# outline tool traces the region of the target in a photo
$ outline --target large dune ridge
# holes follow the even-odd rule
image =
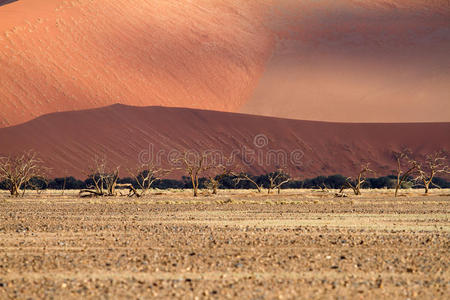
[[[295,1],[291,0],[204,0],[182,1],[120,0],[116,1],[94,0],[20,0],[0,6],[0,127],[15,125],[47,113],[100,107],[117,103],[141,106],[154,105],[195,108],[315,120],[353,122],[408,122],[449,121],[450,111],[449,93],[450,11],[449,2],[445,0],[387,0],[354,1],[350,0]]]
[[[85,179],[95,156],[106,157],[110,167],[120,166],[122,177],[129,176],[128,169],[134,168],[143,162],[151,162],[165,168],[176,168],[180,166],[170,162],[186,151],[219,153],[227,159],[234,153],[232,166],[237,169],[243,169],[253,174],[262,174],[284,165],[293,176],[299,178],[337,174],[356,175],[362,163],[369,162],[378,176],[390,175],[396,166],[391,153],[409,147],[417,158],[441,149],[450,149],[450,123],[417,123],[379,124],[337,123],[295,120],[222,112],[180,108],[154,107],[137,107],[118,104],[102,108],[49,114],[19,125],[0,129],[1,155],[29,150],[37,151],[49,170],[48,176],[74,176]],[[184,172],[178,169],[169,176],[178,179]],[[268,153],[287,154],[276,159]]]
[[[125,1],[87,0],[70,1],[48,0],[43,1],[21,0],[16,2],[0,7],[0,103],[2,108],[0,114],[0,124],[4,126],[17,124],[49,112],[99,107],[116,103],[139,105],[163,105],[235,111],[250,97],[270,53],[271,40],[262,24],[258,6],[250,1],[221,1],[215,0],[173,1],[129,0]]]

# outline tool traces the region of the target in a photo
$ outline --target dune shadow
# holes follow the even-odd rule
[[[0,0],[0,7],[14,2],[16,2],[19,0]]]

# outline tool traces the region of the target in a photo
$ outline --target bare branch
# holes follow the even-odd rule
[[[86,189],[80,190],[80,197],[99,196],[117,196],[116,189],[117,182],[119,178],[119,171],[120,167],[116,167],[111,169],[107,166],[107,160],[105,156],[101,157],[95,156],[91,165],[88,170],[88,177],[92,180],[93,184]]]
[[[287,173],[281,168],[280,168],[274,172],[268,174],[269,186],[268,190],[268,194],[270,194],[272,190],[273,189],[277,189],[279,195],[281,192],[281,188],[284,184],[288,183],[291,179],[288,173]]]
[[[417,164],[412,158],[412,153],[409,149],[405,149],[400,152],[393,152],[393,156],[396,161],[397,165],[397,171],[396,169],[397,175],[395,193],[396,198],[398,194],[398,191],[401,187],[403,183],[407,181],[410,176],[417,170]],[[406,167],[406,171],[402,170]]]
[[[17,197],[20,195],[24,196],[26,188],[31,186],[30,183],[31,179],[36,178],[44,178],[44,174],[46,170],[42,165],[42,161],[38,157],[36,152],[32,151],[28,151],[16,156],[0,157],[0,180],[5,181],[9,188],[12,197]],[[20,189],[24,190],[20,194]]]
[[[432,154],[426,155],[424,162],[422,162],[415,160],[411,160],[416,167],[417,175],[414,180],[422,183],[425,189],[425,194],[428,194],[429,189],[430,185],[438,186],[432,182],[436,175],[441,174],[450,174],[450,170],[448,164],[448,158],[447,154],[443,149]]]
[[[257,189],[258,193],[261,193],[262,189],[262,185],[258,185],[255,180],[253,180],[251,176],[245,172],[243,171],[239,171],[241,172],[233,172],[230,174],[236,178],[232,181],[234,181],[235,185],[237,185],[242,181],[248,181],[254,185]]]
[[[183,166],[187,175],[190,177],[193,188],[193,196],[196,197],[198,196],[199,179],[200,175],[204,173],[208,170],[214,167],[212,164],[208,163],[207,156],[206,154],[200,154],[186,151],[182,157],[177,160],[177,162],[180,162]]]
[[[374,173],[374,171],[370,169],[369,165],[371,165],[368,163],[364,163],[366,164],[362,164],[359,172],[356,178],[348,177],[342,187],[338,195],[342,194],[344,190],[344,189],[348,188],[352,189],[355,195],[361,195],[361,189],[362,185],[366,182],[367,176],[367,174],[372,173]]]
[[[135,195],[136,197],[140,197],[145,195],[150,189],[155,181],[159,180],[172,171],[173,170],[168,170],[157,167],[150,163],[146,163],[148,164],[143,164],[138,167],[133,171],[129,170],[129,172],[134,178],[141,191],[140,194],[137,190],[133,189],[131,196]]]

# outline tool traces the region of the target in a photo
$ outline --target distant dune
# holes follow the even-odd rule
[[[200,0],[186,1],[120,0],[114,1],[94,0],[20,0],[0,6],[0,127],[6,127],[24,122],[46,113],[93,108],[119,103],[142,106],[155,105],[196,108],[304,119],[355,122],[395,122],[450,121],[450,55],[450,8],[448,0],[371,0],[365,1],[343,0],[298,1],[290,0]]]
[[[283,119],[222,112],[176,108],[154,107],[136,107],[120,105],[115,105],[97,109],[49,114],[20,125],[0,129],[1,154],[15,153],[32,148],[39,153],[47,165],[52,168],[49,176],[65,176],[72,175],[84,179],[89,165],[95,155],[106,156],[109,161],[121,166],[122,176],[128,176],[127,168],[135,167],[140,160],[158,162],[157,152],[163,167],[171,167],[168,156],[179,151],[194,150],[202,152],[211,149],[228,157],[234,150],[236,161],[242,166],[246,166],[243,162],[248,162],[247,170],[255,174],[273,170],[277,166],[286,163],[291,174],[296,177],[308,177],[338,173],[351,175],[357,172],[362,161],[369,161],[379,176],[389,174],[395,167],[390,151],[409,147],[419,156],[441,149],[450,149],[450,123],[382,124],[352,124],[319,122]],[[172,177],[178,178],[183,173],[175,172]],[[268,153],[276,154],[275,158]]]
[[[368,0],[364,1],[332,0],[308,1],[283,0],[274,8],[272,21],[268,23],[276,34],[276,44],[271,58],[266,64],[264,73],[250,100],[243,105],[241,112],[301,119],[348,122],[405,122],[450,121],[450,1],[409,0]]]

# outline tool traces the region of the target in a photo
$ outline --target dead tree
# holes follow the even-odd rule
[[[128,196],[128,197],[132,197],[135,196],[139,198],[142,195],[134,188],[133,184],[129,183],[120,183],[122,184],[117,183],[116,185],[116,189],[127,188],[129,189]],[[119,194],[122,195],[122,193]]]
[[[398,191],[401,187],[403,183],[407,181],[408,179],[414,172],[417,168],[417,163],[409,157],[411,157],[411,151],[407,149],[406,149],[401,152],[393,152],[394,159],[396,160],[397,166],[397,173],[395,193],[395,197],[397,197],[398,193]],[[404,172],[403,168],[406,168]]]
[[[113,171],[113,173],[106,174],[105,178],[104,176],[105,185],[107,193],[107,196],[116,196],[116,188],[117,182],[119,178],[119,167],[115,167],[117,168]]]
[[[43,176],[34,176],[32,179],[25,184],[22,192],[22,197],[24,194],[26,189],[29,188],[36,191],[38,193],[36,194],[41,194],[47,187],[49,182],[48,179]]]
[[[258,185],[258,183],[254,180],[252,179],[251,175],[250,175],[245,172],[242,171],[238,173],[233,173],[231,174],[235,177],[234,180],[233,179],[235,185],[239,184],[242,181],[247,181],[254,185],[259,193],[261,193],[263,186],[264,185]]]
[[[321,192],[328,193],[330,193],[330,191],[325,183],[321,183],[323,184],[319,185],[319,187],[321,190]]]
[[[24,196],[26,188],[30,186],[30,181],[34,178],[44,178],[45,169],[42,166],[42,162],[34,151],[28,151],[16,156],[0,157],[0,180],[5,182],[9,190],[12,197]],[[23,189],[21,194],[19,191]]]
[[[220,184],[220,181],[224,176],[223,177],[219,175],[210,175],[212,176],[208,176],[208,182],[207,187],[211,189],[213,195],[216,195]]]
[[[361,189],[362,185],[366,182],[366,177],[368,173],[374,173],[369,167],[369,163],[362,165],[360,170],[356,178],[348,177],[345,182],[341,188],[339,194],[337,195],[342,195],[344,189],[348,188],[352,189],[355,195],[361,195]]]
[[[425,160],[423,164],[417,161],[414,161],[417,171],[418,175],[414,180],[419,181],[423,184],[425,190],[425,194],[428,194],[430,186],[431,185],[441,188],[433,182],[433,179],[436,175],[441,174],[449,174],[450,170],[447,163],[447,154],[442,150],[426,156]]]
[[[208,164],[207,155],[203,154],[203,155],[197,153],[189,152],[185,152],[183,156],[176,161],[181,162],[186,173],[189,177],[191,181],[193,188],[193,196],[196,197],[198,196],[199,181],[199,177],[205,172],[213,167]],[[192,158],[189,154],[194,154]]]
[[[143,196],[148,193],[154,182],[160,179],[171,172],[171,170],[167,170],[157,167],[150,163],[146,163],[148,164],[143,164],[137,168],[134,172],[130,171],[136,182],[141,192],[135,189],[130,187],[130,192],[129,197],[134,196],[139,197]]]
[[[117,182],[119,178],[119,167],[109,169],[107,165],[107,161],[105,157],[100,158],[96,156],[89,170],[88,177],[92,180],[93,184],[89,186],[85,189],[80,190],[80,197],[99,196],[117,196],[116,190]]]
[[[65,192],[67,177],[66,175],[64,178],[63,184],[62,191],[61,195],[63,196]]]
[[[211,168],[219,171],[217,173],[217,171],[212,173],[212,174],[207,177],[208,181],[208,182],[207,186],[212,190],[212,194],[215,195],[217,194],[217,191],[220,185],[220,182],[226,177],[231,175],[232,174],[232,170],[223,165],[220,165],[216,167]]]
[[[269,182],[268,193],[270,195],[273,189],[277,189],[279,195],[281,192],[281,186],[287,183],[291,180],[290,176],[281,168],[276,171],[268,174],[267,177]]]

